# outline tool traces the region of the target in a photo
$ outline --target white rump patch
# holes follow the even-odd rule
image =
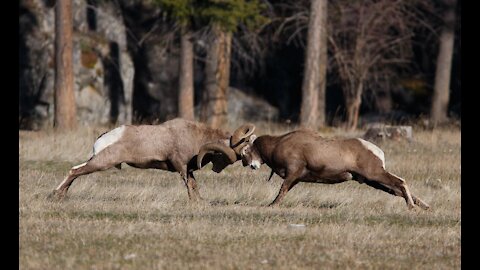
[[[107,147],[118,141],[122,136],[124,131],[125,127],[124,125],[121,126],[116,128],[104,134],[98,138],[93,147],[93,155],[96,155]]]
[[[376,156],[382,161],[382,166],[385,170],[385,162],[384,153],[379,147],[372,143],[367,141],[360,138],[357,138],[362,144],[364,146]]]

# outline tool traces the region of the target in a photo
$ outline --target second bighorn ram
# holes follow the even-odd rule
[[[219,173],[227,166],[239,160],[240,156],[235,153],[235,143],[251,135],[253,131],[250,125],[241,126],[232,134],[223,130],[211,128],[201,123],[179,119],[174,119],[158,125],[123,125],[101,135],[94,144],[92,157],[86,162],[71,168],[67,176],[54,191],[53,195],[61,198],[65,196],[70,186],[77,177],[98,171],[102,171],[114,167],[120,169],[123,162],[133,167],[145,169],[150,168],[179,172],[188,190],[189,198],[196,200],[201,199],[193,172],[211,161],[213,165],[212,170]],[[201,147],[204,151],[204,155],[209,153],[203,162],[196,163],[197,155]]]
[[[256,169],[260,168],[261,164],[266,163],[272,170],[270,177],[275,173],[285,179],[276,198],[270,205],[277,205],[289,191],[299,182],[310,182],[330,184],[335,184],[350,180],[354,180],[397,196],[403,197],[409,208],[413,208],[415,203],[423,209],[428,209],[429,205],[411,194],[405,180],[385,170],[384,152],[374,144],[359,138],[339,139],[327,139],[310,130],[301,129],[278,136],[265,135],[257,137],[253,134],[243,139],[239,148],[234,149],[241,157],[243,165]],[[204,154],[201,148],[197,161],[200,165]]]

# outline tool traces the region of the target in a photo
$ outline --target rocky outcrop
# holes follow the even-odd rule
[[[74,87],[77,109],[77,118],[80,124],[86,125],[139,123],[144,122],[149,123],[162,122],[178,116],[179,48],[171,25],[159,19],[159,7],[144,1],[127,0],[115,1],[73,0],[74,38],[73,56],[74,68]],[[20,99],[19,114],[22,127],[36,129],[53,123],[54,101],[54,14],[53,1],[35,0],[20,0]],[[241,119],[255,121],[260,120],[270,121],[278,118],[278,110],[261,99],[247,94],[235,88],[230,88],[228,95],[228,121]],[[195,98],[197,105],[204,85],[205,74],[200,54],[199,61],[195,61],[194,73],[195,87]]]
[[[173,42],[175,36],[171,30],[173,26],[165,23],[159,20],[159,11],[158,6],[141,1],[125,0],[120,1],[125,24],[128,30],[127,42],[128,48],[134,64],[135,72],[135,76],[133,82],[135,91],[133,103],[134,115],[133,121],[137,123],[142,122],[152,123],[153,122],[162,122],[177,116],[178,90],[178,80],[179,48]]]
[[[77,119],[82,124],[104,124],[109,123],[122,124],[131,122],[132,114],[133,76],[134,72],[133,63],[128,53],[125,28],[122,18],[120,7],[115,2],[107,1],[102,1],[94,5],[97,1],[74,0],[73,5],[74,35],[73,57],[74,67],[74,88],[77,106]],[[19,119],[21,128],[36,129],[53,124],[54,84],[54,16],[53,1],[33,0],[20,0],[19,33],[20,48],[19,57],[20,62],[19,73],[20,86]],[[96,26],[93,30],[87,19],[89,13],[95,15],[89,19],[94,20]]]
[[[274,107],[264,100],[260,98],[253,95],[249,95],[236,88],[229,87],[228,94],[228,120],[232,122],[240,120],[243,121],[277,121],[279,117],[279,112],[278,108]]]
[[[274,107],[264,100],[256,96],[248,94],[238,89],[233,87],[229,87],[227,95],[228,99],[227,103],[227,118],[230,123],[254,121],[277,121],[279,118],[279,112],[278,108]],[[195,111],[195,117],[198,119],[200,108],[200,106],[196,106]]]
[[[406,141],[411,142],[413,139],[413,135],[412,126],[394,126],[382,124],[374,124],[369,126],[363,137],[363,138],[367,140],[376,142],[388,140],[399,141]]]

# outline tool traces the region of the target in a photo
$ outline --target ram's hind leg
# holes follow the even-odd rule
[[[54,191],[55,195],[63,198],[66,194],[69,188],[75,179],[82,174],[85,170],[86,169],[88,170],[89,166],[87,166],[88,162],[86,162],[79,165],[75,166],[71,168],[68,174],[64,179],[57,187]]]
[[[362,179],[364,180],[360,181],[372,187],[383,191],[393,195],[396,196],[403,197],[403,193],[397,188],[395,187],[387,186],[384,184],[379,183],[375,181],[373,181],[366,179]],[[430,208],[428,204],[424,202],[420,199],[416,197],[412,194],[412,198],[414,203],[420,207],[426,210]]]
[[[422,209],[426,210],[430,209],[430,206],[422,200],[420,198],[416,197],[412,194],[412,198],[415,204],[422,208]]]
[[[414,202],[408,187],[404,179],[401,178],[382,169],[375,173],[367,172],[360,174],[369,180],[378,182],[384,186],[391,187],[400,191],[407,204],[410,209],[414,208]]]
[[[96,169],[90,165],[88,164],[90,163],[86,162],[79,165],[75,166],[71,168],[68,174],[64,179],[53,192],[52,195],[58,199],[61,199],[65,197],[69,188],[73,182],[76,178],[82,175],[88,174],[96,171]]]
[[[393,187],[399,188],[403,195],[407,204],[410,209],[414,208],[414,203],[409,189],[404,179],[401,178],[395,175],[388,172],[385,172],[385,174],[390,181],[391,181]]]
[[[106,153],[101,152],[90,159],[86,162],[78,165],[71,168],[68,174],[64,179],[53,192],[49,197],[55,197],[61,199],[66,195],[69,188],[72,184],[75,179],[80,176],[89,174],[94,172],[108,169],[121,163],[100,157]]]

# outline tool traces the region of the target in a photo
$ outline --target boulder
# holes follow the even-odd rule
[[[412,126],[395,126],[380,124],[375,124],[369,126],[363,137],[365,140],[374,141],[383,141],[387,140],[402,141],[402,140],[410,142],[413,140]]]
[[[235,120],[254,121],[274,121],[278,120],[279,116],[279,109],[271,105],[266,101],[256,96],[247,94],[238,89],[229,86],[228,93],[228,118],[229,122],[234,122]]]

